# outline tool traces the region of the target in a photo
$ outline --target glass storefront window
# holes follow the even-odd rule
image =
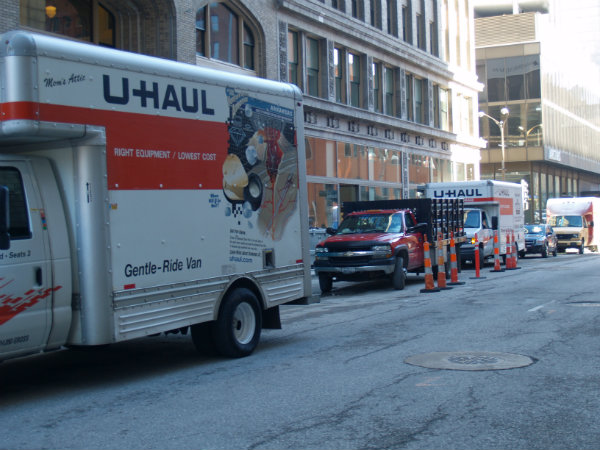
[[[421,184],[430,182],[430,157],[415,154],[411,154],[409,160],[409,179],[411,184]]]
[[[314,138],[309,137],[305,139],[306,157],[306,163],[307,175],[333,177],[337,177],[337,163],[335,143],[331,141]]]
[[[308,207],[309,227],[325,228],[331,226],[336,228],[339,217],[339,210],[337,185],[331,184],[307,183],[308,197]]]
[[[368,161],[368,153],[366,147],[361,145],[337,142],[337,155],[338,177],[343,178],[369,180]]]
[[[369,148],[369,180],[378,181],[399,183],[401,180],[401,155],[396,151],[385,149]]]
[[[452,168],[451,163],[449,160],[434,158],[431,159],[432,170],[432,174],[431,182],[443,182],[452,181]]]

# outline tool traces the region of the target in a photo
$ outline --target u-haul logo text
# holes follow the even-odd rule
[[[141,79],[138,86],[133,86],[128,77],[121,77],[120,82],[112,79],[110,75],[103,74],[103,93],[104,99],[108,104],[127,105],[131,102],[137,102],[140,107],[158,110],[174,110],[194,114],[200,113],[211,116],[215,115],[215,110],[208,105],[206,90],[182,86],[178,87],[172,84],[162,86],[157,82],[147,82]]]
[[[462,189],[434,190],[434,198],[457,198],[482,197],[483,195],[478,188],[474,188],[468,189]]]

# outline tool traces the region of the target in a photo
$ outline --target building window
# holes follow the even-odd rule
[[[377,112],[383,112],[383,103],[381,86],[382,82],[381,78],[382,76],[382,67],[381,63],[372,63],[373,90],[374,110]]]
[[[394,69],[390,67],[384,67],[384,102],[385,114],[392,116],[394,115],[395,106],[394,83]]]
[[[539,55],[524,56],[525,64],[526,98],[531,99],[539,99],[541,95],[540,68]]]
[[[450,120],[449,95],[449,91],[443,88],[439,88],[439,97],[440,119],[440,128],[445,131],[450,131]]]
[[[433,88],[433,126],[436,128],[440,128],[440,88],[438,85],[434,85]]]
[[[413,79],[412,75],[407,73],[405,78],[406,102],[407,120],[412,121],[414,120],[413,109]]]
[[[370,0],[370,20],[371,26],[382,29],[381,10],[381,0]]]
[[[430,33],[430,53],[434,56],[439,56],[438,46],[438,42],[437,23],[433,21],[429,23]]]
[[[422,50],[426,50],[425,26],[424,20],[424,16],[421,14],[417,14],[416,18],[417,32],[417,47]]]
[[[224,3],[220,2],[212,2],[206,6],[199,8],[196,13],[196,55],[240,66],[250,70],[255,70],[255,36],[249,25],[244,20],[242,16],[237,13]]]
[[[397,13],[398,15],[397,6],[397,0],[386,0],[387,14],[387,33],[394,36],[398,37],[398,32]]]
[[[504,58],[499,59],[490,59],[487,63],[487,75],[488,101],[493,102],[502,101],[500,102],[506,101],[505,70]]]
[[[508,100],[520,100],[525,99],[525,89],[524,58],[521,57],[506,58],[506,72],[507,74],[506,81],[508,96]]]
[[[426,84],[425,80],[418,78],[414,78],[414,105],[415,121],[418,123],[425,124],[426,113],[426,105],[425,98],[426,100],[425,90]]]
[[[319,96],[319,75],[320,61],[319,40],[312,38],[307,38],[306,44],[307,72],[307,94],[315,96]]]
[[[351,0],[351,13],[352,17],[364,21],[364,7],[363,0]]]
[[[336,102],[341,103],[346,103],[346,92],[344,80],[344,54],[343,50],[338,48],[334,48],[334,66],[335,88],[335,96]]]
[[[410,10],[408,6],[402,6],[402,20],[403,40],[408,43],[412,43],[412,24]]]
[[[38,0],[20,0],[20,21],[22,25],[76,39],[110,47],[116,47],[116,38],[115,34],[116,26],[115,16],[104,6],[96,0],[55,0],[51,2],[42,2]],[[99,30],[95,34],[94,30]]]
[[[196,18],[196,26],[195,24],[196,32],[196,54],[200,56],[207,57],[206,46],[207,38],[206,29],[205,10],[205,6],[197,11]]]
[[[345,12],[345,0],[332,0],[332,7],[342,12]]]
[[[294,31],[288,31],[287,49],[288,61],[288,82],[296,85],[300,87],[299,76],[299,53],[298,36],[298,32]]]
[[[349,52],[348,57],[349,72],[350,92],[350,102],[351,106],[361,107],[361,71],[360,56]]]
[[[253,34],[246,24],[245,26],[244,24],[243,37],[244,61],[243,61],[245,69],[253,70],[255,67],[255,43]]]

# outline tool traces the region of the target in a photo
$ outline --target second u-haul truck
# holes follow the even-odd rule
[[[600,223],[600,198],[592,197],[574,197],[572,198],[551,198],[547,200],[547,223],[553,227],[557,237],[557,246],[560,251],[564,251],[568,248],[574,248],[578,250],[580,254],[584,254],[584,248],[588,247],[591,251],[596,252],[600,243],[600,238],[599,233],[594,232],[595,223]]]
[[[422,189],[426,197],[435,199],[452,198],[463,198],[465,211],[464,228],[466,235],[472,241],[462,245],[460,249],[460,257],[462,261],[473,260],[475,245],[479,245],[479,256],[482,266],[486,259],[493,258],[494,254],[494,232],[498,230],[499,254],[506,257],[506,237],[508,233],[514,234],[518,254],[522,255],[525,251],[524,228],[523,189],[521,184],[490,180],[480,181],[472,181],[425,184]]]
[[[94,346],[177,330],[190,333],[200,351],[236,357],[249,355],[257,346],[262,328],[280,328],[279,305],[304,300],[310,295],[310,278],[302,104],[301,92],[292,85],[204,69],[189,65],[16,30],[0,37],[0,360],[66,346]]]

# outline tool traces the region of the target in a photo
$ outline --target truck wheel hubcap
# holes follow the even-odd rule
[[[255,314],[251,305],[245,302],[238,305],[234,313],[233,320],[233,331],[235,339],[241,344],[248,344],[252,339],[255,332]]]

